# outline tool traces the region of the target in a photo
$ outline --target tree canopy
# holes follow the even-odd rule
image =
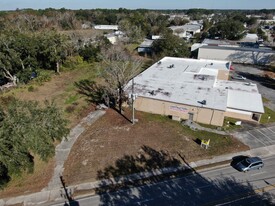
[[[18,77],[20,81],[26,83],[30,80],[30,73],[36,69],[40,68],[59,71],[59,65],[68,55],[68,42],[67,38],[55,32],[47,32],[36,34],[31,34],[21,33],[17,31],[4,31],[0,36],[0,76],[4,77],[15,84]]]
[[[225,39],[234,40],[238,40],[242,38],[244,34],[244,28],[243,23],[239,22],[241,21],[228,20],[226,21],[219,22],[209,29],[209,34],[211,38],[220,37],[218,38]]]
[[[167,32],[163,34],[161,39],[154,41],[153,45],[153,49],[156,55],[160,58],[165,56],[178,57],[188,57],[190,56],[190,52],[185,41],[177,36],[173,35],[171,32]]]
[[[66,126],[68,121],[64,120],[60,111],[54,104],[55,103],[45,102],[44,107],[39,106],[38,102],[30,101],[22,101],[11,98],[1,98],[0,115],[0,171],[6,171],[7,174],[1,174],[6,175],[20,174],[23,170],[27,170],[31,171],[33,166],[33,156],[38,155],[41,159],[45,161],[54,154],[55,148],[54,142],[61,139],[68,134],[69,131]]]

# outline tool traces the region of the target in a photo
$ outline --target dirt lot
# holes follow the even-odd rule
[[[231,137],[224,137],[215,134],[203,132],[195,132],[184,127],[179,123],[158,115],[153,115],[139,112],[137,113],[138,123],[133,125],[123,117],[113,110],[108,110],[106,114],[86,131],[77,141],[73,147],[65,166],[64,179],[69,184],[75,184],[87,181],[93,181],[98,179],[119,176],[152,169],[178,165],[183,162],[179,155],[183,156],[189,162],[201,159],[209,158],[215,155],[244,150],[249,148]],[[209,150],[202,149],[194,140],[202,136],[206,139],[211,138],[211,146]],[[124,114],[130,118],[130,114]]]

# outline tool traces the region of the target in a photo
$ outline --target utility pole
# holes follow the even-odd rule
[[[72,199],[70,195],[69,194],[68,190],[67,190],[65,182],[62,176],[60,176],[60,180],[62,184],[63,190],[64,188],[66,198],[70,204],[70,201],[72,201]]]
[[[135,111],[134,106],[134,98],[135,100],[134,93],[134,78],[132,78],[132,92],[131,96],[132,100],[132,123],[134,126],[135,120],[135,112],[134,109]]]

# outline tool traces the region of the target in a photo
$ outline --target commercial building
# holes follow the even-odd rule
[[[256,122],[260,120],[261,115],[264,111],[261,96],[258,92],[257,85],[249,83],[241,82],[228,81],[231,63],[228,61],[204,60],[190,59],[169,57],[165,57],[134,78],[134,88],[132,92],[132,82],[128,83],[126,90],[129,94],[133,94],[136,98],[134,102],[134,106],[136,110],[169,116],[176,120],[182,120],[189,119],[197,122],[219,126],[223,125],[224,117],[231,117]]]
[[[203,46],[199,48],[198,55],[198,59],[205,59],[224,60],[231,61],[235,63],[251,64],[266,65],[274,64],[275,62],[275,51],[266,49],[261,49],[244,47],[240,47],[210,46]]]

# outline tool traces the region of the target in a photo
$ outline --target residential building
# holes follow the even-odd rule
[[[152,45],[154,41],[153,39],[145,39],[138,47],[138,53],[141,54],[152,54]]]
[[[94,28],[100,30],[115,30],[113,31],[118,30],[118,25],[95,25]]]
[[[173,34],[179,36],[180,38],[184,38],[187,39],[191,38],[194,34],[199,33],[201,32],[202,26],[201,24],[186,24],[182,26],[173,26],[169,27],[173,32]]]

